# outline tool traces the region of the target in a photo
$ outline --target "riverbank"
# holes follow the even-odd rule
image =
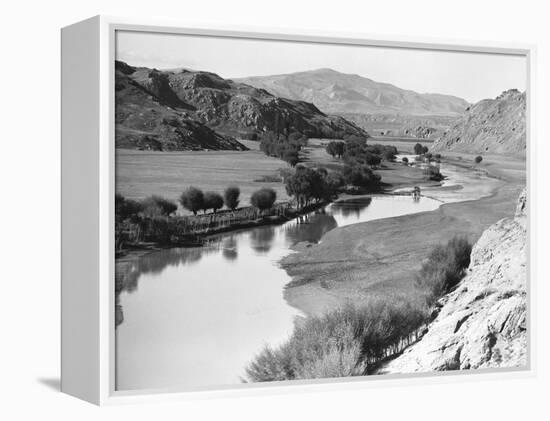
[[[525,161],[501,156],[485,156],[482,164],[475,166],[476,170],[483,170],[493,178],[489,195],[477,200],[444,204],[434,211],[372,221],[333,229],[324,236],[319,244],[301,243],[292,248],[297,252],[282,259],[281,265],[293,279],[285,289],[284,296],[289,304],[307,314],[320,314],[348,302],[359,303],[369,298],[378,296],[411,298],[415,296],[414,275],[432,248],[457,235],[464,235],[472,242],[476,241],[485,229],[500,219],[513,215],[517,196],[524,187],[526,178]],[[447,162],[466,168],[472,168],[473,156],[451,154],[445,155]]]

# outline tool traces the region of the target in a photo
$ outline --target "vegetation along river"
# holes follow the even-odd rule
[[[125,320],[116,329],[117,357],[116,386],[118,390],[213,387],[240,383],[246,366],[265,344],[275,345],[285,340],[292,331],[295,317],[301,312],[287,304],[283,297],[283,288],[292,278],[277,264],[284,256],[292,252],[292,246],[299,242],[320,242],[325,233],[338,227],[379,219],[435,210],[443,203],[478,199],[491,193],[497,182],[476,170],[441,164],[441,171],[446,177],[441,186],[422,189],[423,196],[418,201],[409,196],[376,195],[355,197],[330,204],[322,210],[278,226],[266,226],[224,234],[212,239],[204,247],[167,249],[144,255],[127,267],[132,280],[118,297]]]

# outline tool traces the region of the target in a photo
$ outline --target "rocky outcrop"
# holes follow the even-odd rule
[[[504,92],[495,99],[485,99],[469,107],[461,118],[442,136],[433,144],[431,151],[456,151],[470,153],[516,154],[521,155],[525,154],[526,146],[526,94],[513,89]]]
[[[401,355],[381,369],[380,373],[404,373],[449,370],[526,366],[527,360],[527,306],[526,285],[527,281],[526,226],[526,195],[524,190],[519,200],[515,217],[501,220],[485,231],[473,248],[467,275],[455,290],[439,301],[437,315],[420,341],[405,350]]]
[[[347,135],[368,136],[367,132],[342,117],[326,115],[311,103],[280,98],[264,90],[223,78],[213,73],[187,70],[165,71],[140,67],[134,67],[122,62],[116,62],[116,111],[117,147],[143,146],[148,148],[177,149],[246,149],[235,138],[259,139],[266,133],[304,136],[310,138],[341,138]]]
[[[115,113],[116,147],[133,149],[170,151],[179,150],[244,150],[248,149],[231,136],[221,135],[203,124],[190,114],[191,107],[170,93],[166,80],[161,77],[153,76],[151,83],[145,86],[136,82],[131,76],[136,71],[132,67],[118,62],[115,77]]]

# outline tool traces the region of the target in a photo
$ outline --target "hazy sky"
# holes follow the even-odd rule
[[[503,91],[512,88],[525,90],[527,70],[525,57],[504,55],[464,53],[375,47],[349,46],[291,42],[159,34],[140,32],[118,32],[116,56],[130,65],[152,67],[160,69],[183,67],[196,70],[204,70],[214,72],[225,78],[280,74],[324,68],[329,68],[345,73],[358,74],[376,81],[390,83],[404,89],[409,89],[422,93],[438,93],[455,95],[472,102],[487,98],[494,98]]]

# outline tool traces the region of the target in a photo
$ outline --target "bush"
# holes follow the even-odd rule
[[[435,159],[440,160],[442,158],[441,154],[437,153],[436,155],[435,153]]]
[[[240,190],[239,187],[233,186],[229,186],[231,187],[226,188],[224,192],[224,200],[225,206],[229,209],[233,211],[238,207],[239,203]]]
[[[223,197],[219,194],[215,192],[206,192],[204,195],[203,205],[203,209],[205,212],[209,209],[212,209],[215,214],[219,208],[220,209],[223,207],[224,201]]]
[[[426,295],[428,304],[431,304],[442,295],[458,284],[464,275],[466,269],[470,263],[470,257],[472,246],[465,237],[454,237],[445,246],[441,245],[435,247],[430,254],[426,262],[423,263],[421,268],[416,277],[416,284],[423,289]]]
[[[344,152],[345,148],[345,143],[341,141],[330,141],[326,147],[326,149],[327,153],[334,157],[337,156],[335,157],[341,158]]]
[[[423,148],[421,144],[420,143],[416,143],[414,146],[414,153],[417,155],[421,155],[423,152]]]
[[[290,339],[278,348],[266,347],[246,369],[246,375],[249,380],[255,382],[285,380],[336,377],[360,376],[365,374],[370,363],[374,364],[389,354],[399,352],[404,343],[403,339],[408,337],[424,323],[427,313],[424,307],[414,307],[402,301],[391,301],[380,299],[372,299],[360,307],[349,304],[326,314],[307,318],[303,324],[296,326]]]
[[[422,149],[422,154],[424,154],[428,153],[429,149],[427,146],[423,146]]]
[[[426,167],[424,171],[426,178],[433,181],[440,181],[444,179],[444,177],[441,173],[439,167],[435,167],[435,166],[430,165]]]
[[[273,189],[267,188],[263,188],[253,193],[250,200],[251,205],[257,208],[258,210],[263,211],[271,208],[276,200],[276,193]]]
[[[403,157],[402,160],[403,163],[407,164],[409,161],[410,160],[406,157]]]
[[[482,156],[476,156],[475,159],[475,163],[477,164],[481,163],[483,159]]]
[[[380,176],[374,173],[368,166],[364,165],[347,165],[344,169],[343,175],[347,183],[357,187],[368,189],[370,191],[377,191],[380,187]]]
[[[121,194],[117,193],[115,196],[115,215],[118,220],[122,221],[128,219],[132,217],[136,217],[143,209],[143,205],[141,203],[134,200],[124,198]]]
[[[179,199],[182,206],[186,209],[192,212],[195,216],[198,211],[204,209],[204,195],[201,190],[194,187],[190,187],[183,192]]]
[[[168,216],[173,213],[177,210],[177,205],[173,202],[162,197],[156,195],[152,195],[142,201],[143,213],[144,215],[149,217],[162,216]]]

